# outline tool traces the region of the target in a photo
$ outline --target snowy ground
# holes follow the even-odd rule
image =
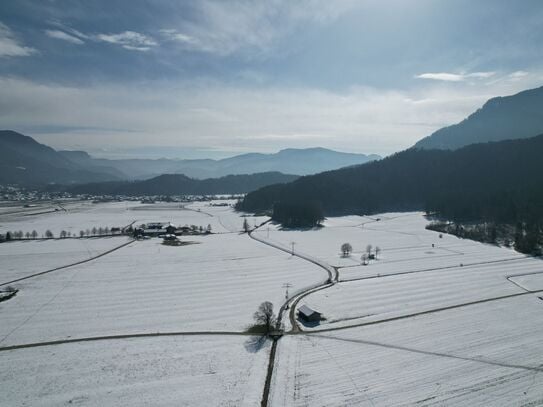
[[[33,240],[23,241],[14,241],[0,245],[0,284],[36,273],[84,260],[108,251],[129,241],[124,235],[119,237],[72,239]]]
[[[13,284],[20,293],[0,305],[0,391],[14,405],[202,405],[258,405],[263,391],[270,343],[257,350],[254,337],[243,335],[208,335],[204,332],[243,332],[260,302],[270,300],[277,308],[284,302],[284,283],[291,283],[290,295],[327,281],[327,271],[307,259],[338,268],[339,283],[304,296],[297,305],[307,304],[323,313],[327,320],[314,327],[302,327],[306,332],[284,336],[278,343],[270,396],[270,406],[419,405],[521,406],[543,404],[543,360],[542,329],[543,262],[510,250],[425,230],[426,220],[421,213],[387,214],[369,217],[352,216],[327,219],[323,228],[303,231],[284,230],[268,223],[253,234],[277,247],[270,246],[239,233],[245,218],[226,206],[213,206],[208,202],[145,205],[132,202],[97,204],[81,202],[62,206],[65,210],[36,214],[0,210],[0,230],[67,230],[77,234],[80,229],[159,221],[212,227],[213,235],[181,238],[194,244],[177,247],[163,246],[159,239],[137,241],[94,260]],[[93,257],[129,241],[126,237],[14,242],[0,245],[0,282]],[[101,336],[151,334],[158,332],[201,332],[198,336],[121,338],[7,350],[2,347],[40,342]],[[359,261],[368,244],[382,248],[378,259],[363,267]],[[349,257],[341,257],[339,246],[348,241],[355,249]],[[246,217],[251,227],[266,221],[267,217]],[[292,249],[292,242],[301,259],[277,248]]]
[[[0,352],[0,376],[1,404],[8,406],[61,406],[65,405],[108,406],[253,406],[260,404],[270,344],[266,343],[257,351],[251,337],[221,337],[199,336],[187,337],[143,338],[77,343],[5,352]]]
[[[543,404],[543,302],[534,296],[513,298],[495,303],[486,303],[468,308],[461,308],[384,324],[326,333],[284,337],[279,348],[270,406],[343,406],[347,405],[368,406],[534,406]]]

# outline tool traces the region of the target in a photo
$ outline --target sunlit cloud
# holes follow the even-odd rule
[[[143,51],[147,51],[159,44],[156,41],[147,35],[132,31],[126,31],[121,33],[115,34],[99,34],[94,37],[98,40],[109,43],[119,45],[123,48],[128,50]]]
[[[79,45],[84,44],[84,41],[77,37],[69,34],[63,31],[57,30],[45,30],[46,35],[51,38],[57,39],[69,42],[73,44],[77,44]]]
[[[414,76],[420,79],[426,79],[439,81],[454,82],[462,82],[471,79],[487,79],[492,77],[497,73],[493,72],[478,72],[458,74],[452,73],[442,72],[437,73],[425,73]]]
[[[22,45],[20,41],[16,37],[12,30],[6,25],[0,22],[0,57],[19,57],[28,56],[38,52],[33,48]]]

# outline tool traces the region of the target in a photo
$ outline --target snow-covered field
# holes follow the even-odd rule
[[[266,342],[258,352],[250,337],[235,336],[225,337],[200,336],[196,337],[180,337],[141,338],[78,343],[5,352],[0,352],[0,374],[1,406],[62,406],[66,405],[103,406],[253,406],[260,404],[270,346]]]
[[[124,235],[114,237],[100,238],[66,239],[15,241],[0,245],[0,284],[40,272],[85,260],[91,258],[108,251],[129,241]]]
[[[258,405],[263,391],[269,353],[269,341],[257,350],[253,336],[242,335],[259,303],[269,300],[278,308],[284,301],[285,283],[290,283],[290,295],[326,282],[331,265],[338,269],[338,283],[303,296],[297,305],[306,304],[323,313],[327,320],[312,328],[300,326],[305,332],[285,335],[278,343],[269,401],[272,406],[417,405],[543,405],[543,313],[543,262],[514,251],[425,230],[426,220],[421,213],[386,214],[369,217],[352,216],[327,219],[323,228],[308,230],[284,230],[267,223],[253,233],[261,242],[239,232],[245,218],[228,206],[212,206],[209,202],[140,204],[123,202],[96,204],[81,202],[62,206],[66,210],[30,215],[6,210],[0,214],[0,231],[65,230],[75,233],[86,228],[170,221],[179,225],[212,226],[213,235],[181,237],[192,244],[176,247],[164,246],[159,239],[136,241],[99,258],[13,284],[20,292],[0,306],[0,394],[6,394],[10,405],[222,405]],[[0,282],[84,260],[131,241],[125,237],[13,242],[0,245]],[[179,335],[109,339],[9,350],[4,348],[24,344],[102,336],[153,334],[159,332]],[[377,260],[361,266],[360,258],[369,243],[382,249]],[[341,257],[340,246],[347,241],[354,247],[350,256]],[[246,217],[251,228],[266,221],[266,217]],[[293,241],[295,253],[303,254],[305,259],[289,254]]]
[[[277,366],[272,387],[271,406],[431,406],[537,406],[543,402],[543,302],[535,296],[525,296],[487,303],[467,308],[460,308],[377,325],[326,333],[285,337],[278,348]]]

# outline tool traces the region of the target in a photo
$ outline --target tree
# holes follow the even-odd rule
[[[97,233],[97,228],[95,227],[93,227],[91,231],[92,235],[96,235]]]
[[[343,243],[341,246],[341,250],[343,257],[345,257],[349,256],[352,251],[352,247],[350,243]]]
[[[31,235],[30,236],[30,232],[26,232],[25,235],[26,239],[29,239]]]
[[[88,229],[87,228],[85,232],[86,236],[89,236],[91,233],[92,232]]]
[[[85,234],[85,231],[81,230],[80,230],[79,234],[81,239],[82,238],[83,238]]]
[[[207,228],[206,232],[207,230],[207,233],[211,233],[212,232],[212,228],[211,224],[208,224]]]
[[[8,241],[12,240],[12,234],[9,230],[6,234],[6,241]]]
[[[253,317],[255,324],[263,327],[267,335],[273,328],[276,321],[276,317],[273,310],[273,305],[270,301],[266,301],[261,303],[258,309],[254,314]]]
[[[60,238],[66,238],[67,234],[68,233],[64,230],[63,229],[60,233]]]
[[[246,233],[248,233],[250,229],[249,223],[248,222],[246,218],[244,218],[243,225],[243,231]]]
[[[376,246],[375,249],[375,258],[377,258],[381,252],[381,248],[378,246]]]
[[[372,247],[371,243],[370,245],[369,243],[366,247],[366,251],[369,257],[370,254],[371,256]]]
[[[53,233],[49,230],[46,230],[45,235],[46,238],[52,238],[54,237]]]
[[[38,234],[36,230],[33,230],[31,234],[32,238],[35,239],[37,238]]]
[[[368,255],[369,254],[365,253],[361,256],[362,265],[367,265],[368,263]]]

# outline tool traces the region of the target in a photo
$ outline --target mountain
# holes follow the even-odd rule
[[[120,178],[98,168],[89,168],[72,161],[53,149],[37,142],[32,138],[13,131],[5,130],[0,132],[0,184],[17,184],[25,186],[36,186],[51,183],[62,183],[66,184],[84,182],[102,181],[118,179]]]
[[[183,174],[189,177],[198,179],[215,178],[231,174],[248,174],[266,172],[279,172],[300,175],[306,175],[343,167],[360,164],[379,159],[379,156],[338,152],[322,148],[310,148],[306,149],[286,149],[273,154],[248,153],[220,160],[204,159],[183,160],[161,159],[129,159],[115,160],[91,158],[81,152],[61,152],[81,164],[113,168],[124,174],[127,179],[143,179],[152,177],[162,174]]]
[[[394,211],[429,210],[451,220],[463,221],[487,219],[504,222],[543,222],[543,144],[543,135],[532,138],[470,145],[457,150],[422,150],[413,148],[375,162],[304,177],[286,185],[272,185],[248,194],[240,204],[239,209],[250,211],[258,211],[272,208],[277,203],[315,202],[319,204],[327,215],[340,214],[365,214]]]
[[[519,139],[533,137],[543,133],[543,87],[527,90],[511,96],[493,98],[486,102],[483,107],[478,110],[460,123],[443,128],[416,143],[414,147],[422,149],[449,149],[453,150],[470,144],[511,139]]]
[[[126,195],[130,196],[155,195],[199,195],[222,194],[238,194],[245,193],[273,184],[291,182],[299,177],[294,175],[287,175],[276,172],[266,172],[248,175],[229,175],[225,177],[201,180],[193,179],[181,174],[167,174],[143,181],[94,183],[72,186],[66,189],[69,192],[77,194],[106,195]]]

